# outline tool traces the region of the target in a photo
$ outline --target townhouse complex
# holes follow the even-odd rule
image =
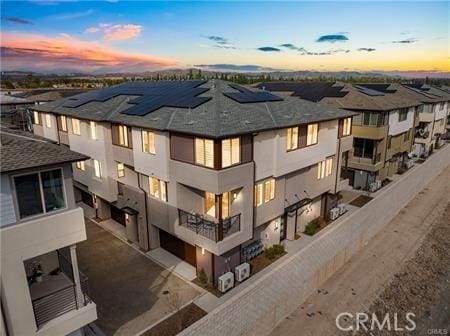
[[[133,82],[33,107],[34,133],[63,145],[86,156],[72,163],[76,201],[82,201],[94,209],[98,220],[112,218],[122,226],[122,235],[145,251],[161,247],[201,270],[214,282],[224,273],[232,270],[243,261],[249,247],[256,243],[267,247],[286,239],[294,240],[297,234],[303,232],[306,224],[320,215],[325,216],[336,204],[339,192],[349,184],[344,172],[349,168],[353,152],[352,119],[357,113],[291,96],[273,94],[267,91],[245,87],[218,80],[203,81]],[[415,103],[404,103],[414,113]],[[397,131],[406,132],[410,127]]]
[[[352,187],[373,191],[380,187],[385,179],[403,171],[412,165],[411,157],[426,157],[433,149],[441,145],[445,131],[446,115],[448,114],[450,97],[446,91],[424,85],[404,84],[370,84],[270,82],[258,84],[257,86],[284,96],[289,96],[316,102],[322,105],[349,110],[358,113],[353,119],[352,127],[353,141],[352,148],[345,159],[347,163],[347,169],[342,172],[344,178],[348,178]]]
[[[66,147],[52,143],[24,132],[3,129],[0,136],[1,144],[0,159],[1,189],[0,233],[1,239],[1,317],[2,335],[18,336],[27,335],[84,335],[83,327],[97,319],[96,305],[90,299],[86,277],[78,271],[76,244],[86,239],[85,223],[82,209],[76,206],[72,182],[72,170],[71,163],[87,160],[87,156],[70,150]]]

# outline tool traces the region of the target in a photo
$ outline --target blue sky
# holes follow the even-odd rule
[[[269,68],[296,70],[420,70],[449,71],[448,38],[449,10],[448,2],[235,2],[155,2],[145,1],[91,2],[58,2],[51,0],[36,1],[2,1],[2,47],[11,48],[1,55],[7,67],[20,65],[16,59],[8,63],[10,56],[23,57],[20,41],[46,49],[35,56],[55,57],[55,68],[58,67],[60,55],[52,55],[47,46],[38,43],[44,40],[49,44],[53,42],[72,48],[71,53],[85,57],[86,48],[97,48],[105,58],[110,53],[117,59],[130,55],[132,68],[146,69],[163,67],[224,64],[252,64]],[[26,56],[22,58],[24,67],[34,67],[28,50]],[[109,64],[105,62],[94,66],[104,70]],[[61,67],[68,67],[72,64],[66,59]],[[117,69],[124,69],[124,63],[118,62]],[[152,59],[159,60],[154,64],[150,63]]]

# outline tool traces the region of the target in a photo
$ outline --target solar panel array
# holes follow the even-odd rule
[[[135,105],[121,112],[123,114],[143,116],[156,110],[162,107],[194,108],[208,101],[212,97],[197,97],[210,89],[198,87],[206,81],[196,80],[194,81],[169,81],[147,82],[132,82],[93,92],[89,92],[74,96],[66,100],[63,107],[68,107],[75,108],[91,102],[104,102],[117,96],[124,95],[140,96],[129,101],[128,103]]]
[[[429,98],[433,99],[440,98],[439,96],[432,94],[428,92],[429,88],[422,88],[422,84],[404,84],[402,85],[406,87],[409,89],[426,97]]]
[[[230,98],[240,103],[252,103],[263,102],[280,101],[284,100],[282,98],[271,93],[266,91],[253,91],[238,85],[233,84],[229,84],[230,87],[240,92],[229,92],[223,93],[226,97]]]
[[[348,93],[342,90],[344,86],[334,86],[334,83],[308,83],[274,82],[270,82],[268,83],[262,83],[257,85],[257,87],[271,91],[282,91],[293,92],[291,96],[296,96],[306,100],[314,102],[318,102],[326,97],[343,97]]]
[[[391,84],[385,84],[377,83],[371,84],[373,83],[363,83],[361,84],[357,84],[359,87],[363,87],[369,89],[377,91],[384,93],[394,93],[398,90],[394,89],[389,89],[390,85]]]
[[[384,93],[379,91],[362,86],[358,85],[353,85],[358,91],[369,96],[384,96]]]

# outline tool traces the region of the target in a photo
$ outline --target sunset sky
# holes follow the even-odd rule
[[[31,70],[43,72],[59,71],[106,72],[141,71],[198,66],[208,69],[265,70],[280,69],[284,70],[361,71],[380,70],[387,71],[450,72],[448,27],[450,14],[448,2],[323,2],[178,2],[122,1],[84,2],[43,0],[27,1],[1,1],[1,70]]]

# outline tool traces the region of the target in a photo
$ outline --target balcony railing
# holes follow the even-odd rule
[[[88,280],[86,276],[80,272],[80,281],[82,297],[78,298],[77,290],[74,281],[72,265],[70,262],[61,252],[57,251],[59,264],[59,268],[66,278],[67,285],[61,287],[47,294],[38,297],[32,300],[32,303],[37,327],[40,328],[46,323],[55,318],[76,309],[78,309],[92,302],[89,296],[88,285]],[[50,281],[45,279],[42,281]]]
[[[207,219],[203,216],[198,214],[188,212],[178,209],[179,213],[179,224],[182,226],[187,228],[196,233],[216,242],[220,241],[229,236],[235,233],[240,231],[240,214],[221,220],[217,221],[217,222]]]

